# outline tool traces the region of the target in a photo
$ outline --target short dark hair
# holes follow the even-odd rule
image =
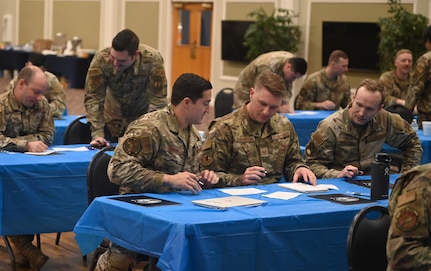
[[[174,84],[172,91],[171,102],[174,106],[179,104],[183,99],[187,97],[191,99],[194,104],[198,99],[203,97],[203,92],[207,90],[212,89],[212,84],[207,80],[198,75],[191,73],[184,73],[177,78]]]
[[[288,58],[288,63],[291,65],[292,69],[292,71],[296,73],[301,73],[299,74],[304,75],[307,71],[308,65],[305,59],[300,57],[293,57],[289,59]]]
[[[334,50],[330,55],[328,59],[328,65],[332,62],[338,62],[340,58],[348,59],[348,54],[341,50]]]
[[[425,30],[423,34],[423,42],[425,43],[426,41],[430,41],[431,43],[431,25],[429,25]]]
[[[125,29],[121,31],[113,38],[112,43],[112,48],[116,51],[120,51],[118,52],[124,51],[126,50],[130,56],[133,56],[137,50],[139,46],[139,38],[132,30],[128,29]]]
[[[40,53],[31,53],[27,61],[27,62],[31,62],[34,65],[40,67],[45,67],[46,65],[46,56]]]

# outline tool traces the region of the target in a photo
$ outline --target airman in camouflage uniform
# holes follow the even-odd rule
[[[241,108],[212,122],[202,150],[202,168],[213,170],[219,175],[220,179],[218,186],[236,186],[254,184],[265,184],[279,182],[283,174],[287,181],[296,181],[300,178],[315,184],[316,180],[314,175],[303,162],[297,135],[292,125],[288,119],[276,113],[282,101],[282,97],[285,92],[284,80],[278,75],[270,72],[260,74],[250,93],[251,99],[244,104]]]
[[[348,71],[348,58],[347,54],[340,50],[336,50],[330,55],[327,67],[308,76],[305,80],[295,100],[294,108],[298,110],[337,110],[346,107],[350,102],[350,86],[344,73]]]
[[[200,123],[204,115],[208,113],[212,87],[210,82],[194,74],[183,74],[175,82],[172,93],[171,104],[164,108],[157,111],[148,113],[130,123],[123,137],[121,137],[108,166],[108,175],[111,181],[119,185],[121,194],[150,192],[161,193],[183,189],[198,193],[203,189],[198,182],[202,182],[203,186],[210,186],[218,182],[218,178],[213,171],[206,170],[200,171],[199,166],[202,147],[202,142],[198,131],[192,124]],[[99,258],[95,271],[127,271],[129,267],[133,265],[137,254],[127,250],[115,244],[111,244],[111,248]],[[157,270],[156,265],[157,261],[150,257],[150,270]]]
[[[18,76],[17,83],[14,89],[5,92],[0,95],[0,150],[26,152],[24,151],[41,152],[47,149],[52,142],[55,131],[53,120],[49,112],[49,106],[47,101],[44,96],[47,85],[47,80],[41,69],[35,66],[23,67]],[[12,243],[17,265],[20,267],[27,268],[31,267],[37,270],[45,264],[48,259],[48,257],[32,244],[34,235],[16,235],[14,236],[8,236]]]
[[[93,140],[90,144],[101,146],[98,142],[105,142],[105,138],[112,141],[117,141],[118,137],[122,136],[128,124],[143,114],[166,106],[167,84],[162,56],[157,50],[147,45],[139,44],[139,38],[130,29],[125,29],[117,34],[112,43],[112,47],[103,49],[96,54],[91,63],[87,74],[85,88],[86,92],[84,102],[87,115],[87,120],[91,123]]]
[[[390,71],[385,72],[380,76],[379,80],[383,85],[385,89],[385,98],[384,103],[385,107],[390,105],[399,104],[404,105],[410,82],[411,77],[412,57],[412,52],[407,49],[400,49],[396,54],[394,62],[395,69]]]
[[[386,271],[401,270],[405,270],[426,271],[431,270],[431,207],[430,203],[431,199],[431,164],[427,164],[415,167],[401,175],[397,180],[390,196],[388,207],[391,218],[391,222],[388,235],[387,248],[388,266]]]
[[[371,174],[371,165],[374,154],[380,152],[384,144],[397,148],[403,152],[402,172],[420,164],[423,151],[418,136],[408,123],[397,114],[391,113],[383,109],[383,87],[379,81],[365,79],[360,84],[350,105],[346,108],[336,112],[327,118],[321,121],[306,147],[305,156],[306,161],[318,178],[352,177],[361,174]]]
[[[268,53],[262,54],[246,66],[240,73],[238,77],[238,80],[234,88],[234,108],[240,108],[250,97],[250,89],[254,84],[257,77],[262,73],[271,71],[279,75],[284,79],[286,92],[284,95],[283,105],[288,105],[289,101],[292,96],[292,82],[305,74],[307,70],[307,63],[303,58],[295,57],[292,53],[285,51],[274,51]],[[289,113],[294,111],[289,108],[280,112]]]
[[[66,107],[65,101],[66,97],[63,86],[55,75],[46,71],[44,72],[48,82],[48,86],[45,93],[45,97],[48,101],[52,117],[57,118],[63,115],[64,111],[65,111]],[[16,84],[16,80],[11,80],[7,87],[7,90],[12,90]]]
[[[423,37],[423,41],[428,52],[422,55],[416,62],[413,72],[408,92],[405,101],[405,107],[413,112],[416,105],[418,113],[419,119],[419,127],[422,128],[422,121],[431,121],[431,25],[426,28]]]

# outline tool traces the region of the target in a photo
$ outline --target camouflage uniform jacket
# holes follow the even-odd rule
[[[50,108],[52,117],[56,118],[57,117],[62,116],[66,108],[66,102],[65,104],[66,97],[63,86],[55,75],[49,72],[45,71],[44,73],[46,77],[48,82],[48,86],[45,93],[45,97],[48,101]],[[7,90],[13,90],[16,84],[17,80],[11,80],[7,87]]]
[[[387,271],[400,270],[409,270],[426,271],[431,270],[431,171],[431,164],[426,164],[413,168],[398,178],[390,196],[389,205],[389,213],[391,217],[391,224],[389,229],[387,245],[388,266]]]
[[[333,80],[328,79],[325,72],[325,68],[312,74],[305,80],[297,97],[295,103],[295,109],[300,110],[317,110],[316,105],[317,102],[322,102],[326,100],[334,101],[336,110],[346,107],[350,102],[350,86],[345,75],[342,75]]]
[[[401,118],[398,114],[394,114],[382,109],[364,127],[358,127],[352,124],[348,115],[348,106],[344,109],[336,112],[320,122],[316,130],[311,136],[311,138],[306,147],[305,156],[306,162],[314,173],[317,178],[335,178],[344,167],[350,164],[362,170],[367,175],[371,174],[371,164],[374,158],[374,154],[380,152],[385,143],[402,151],[403,153],[402,171],[405,171],[415,166],[420,164],[423,151],[418,137],[416,133],[406,121]]]
[[[110,59],[110,48],[103,49],[96,54],[91,63],[87,74],[85,88],[86,92],[84,102],[87,115],[87,119],[92,125],[92,134],[93,138],[100,137],[105,137],[104,132],[105,122],[113,136],[121,136],[129,123],[147,112],[162,108],[166,106],[167,84],[163,62],[163,58],[157,50],[146,45],[139,46],[139,53],[134,63],[127,69],[123,71],[117,71]]]
[[[279,182],[283,174],[287,181],[292,181],[295,170],[299,167],[307,167],[303,162],[297,135],[292,125],[288,119],[279,114],[275,114],[266,124],[257,124],[251,120],[246,109],[246,103],[239,109],[212,122],[202,150],[202,160],[201,165],[202,169],[207,169],[215,171],[220,178],[218,186],[236,186],[241,185],[244,171],[249,167],[254,166],[262,166],[268,171],[267,175],[262,181],[266,184]]]
[[[176,174],[180,172],[184,172],[199,173],[199,167],[202,143],[198,130],[192,124],[186,131],[180,130],[172,108],[169,105],[163,109],[145,114],[138,119],[130,123],[123,137],[121,137],[109,164],[108,169],[108,175],[112,183],[120,184],[120,193],[167,192],[171,190],[168,186],[163,186],[162,181],[163,174]]]
[[[234,105],[236,109],[242,106],[242,104],[250,98],[250,88],[254,87],[254,83],[259,74],[266,72],[271,71],[278,74],[284,79],[283,69],[284,65],[288,59],[294,56],[292,53],[285,51],[273,51],[261,55],[254,60],[245,67],[240,73],[238,77],[238,80],[234,88],[234,92],[235,96],[234,100],[235,104]],[[292,83],[285,80],[287,91],[285,95],[284,103],[288,103],[292,95]]]
[[[52,142],[55,131],[54,123],[49,111],[49,106],[47,101],[44,97],[32,107],[25,107],[17,101],[12,91],[6,91],[0,95],[0,150],[25,152],[27,149],[26,144],[30,141],[42,141],[49,146]]]
[[[396,104],[397,99],[403,99],[405,100],[409,86],[410,81],[411,77],[410,75],[404,80],[399,79],[396,75],[394,70],[392,71],[388,71],[384,73],[380,76],[379,80],[383,85],[385,90],[385,94],[384,105],[388,106]]]
[[[421,56],[417,61],[413,73],[411,80],[410,86],[405,100],[406,100],[405,105],[408,109],[413,111],[414,108],[417,104],[417,109],[420,123],[425,120],[431,120],[431,51]]]

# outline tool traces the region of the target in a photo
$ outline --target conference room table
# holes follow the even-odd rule
[[[148,193],[131,195],[98,197],[91,204],[74,227],[75,239],[84,255],[94,250],[103,238],[107,238],[117,244],[130,250],[147,255],[159,257],[158,267],[163,271],[238,270],[348,270],[347,263],[346,241],[349,227],[356,213],[367,206],[374,205],[387,206],[387,200],[369,201],[370,189],[364,186],[350,183],[342,179],[319,180],[319,184],[334,184],[339,190],[309,194],[302,193],[290,200],[264,197],[273,193],[294,192],[276,184],[231,188],[227,190],[240,189],[240,192],[252,188],[264,190],[264,193],[244,195],[246,197],[264,200],[265,204],[255,207],[231,207],[226,210],[218,210],[193,205],[192,200],[229,196],[230,195],[218,189],[207,189],[198,194],[192,194],[188,192],[175,192],[163,194]],[[146,207],[121,200],[144,196],[180,203],[176,205]],[[312,198],[313,195],[323,195],[327,200]],[[365,196],[352,196],[349,192],[364,193]],[[370,176],[359,176],[358,180],[367,180]],[[361,200],[357,202],[348,202],[353,197]],[[393,183],[398,175],[391,175],[390,178]]]
[[[85,145],[68,145],[66,146],[52,146],[74,149],[75,151],[59,151],[55,153],[43,156],[1,151],[0,158],[0,235],[7,235],[28,234],[72,231],[75,224],[88,206],[86,178],[87,169],[91,159],[97,150],[76,151],[80,147],[85,147]]]
[[[424,135],[423,130],[419,130],[417,133],[421,143],[421,145],[423,149],[423,154],[421,164],[431,163],[431,136],[428,136]]]
[[[64,144],[64,135],[67,128],[72,121],[81,116],[79,115],[64,115],[59,118],[54,119],[55,131],[55,132],[53,140],[52,145],[60,145]]]
[[[319,122],[334,113],[336,111],[314,110],[295,110],[295,113],[282,113],[282,115],[288,118],[293,125],[296,132],[298,136],[299,142],[301,146],[306,146],[311,137],[311,134],[315,131],[317,127]]]
[[[83,58],[75,56],[47,55],[45,69],[50,72],[58,76],[64,76],[70,81],[69,88],[84,88],[86,75],[90,64],[94,55],[91,54],[87,57]],[[31,53],[26,51],[18,50],[0,50],[0,70],[20,71],[25,65]]]

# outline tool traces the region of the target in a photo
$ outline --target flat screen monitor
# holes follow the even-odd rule
[[[380,28],[377,23],[361,22],[340,22],[324,21],[322,24],[322,66],[326,66],[328,63],[328,58],[332,51],[339,50],[346,52],[349,57],[349,69],[362,70],[379,70],[379,56],[377,52],[378,49]]]
[[[233,61],[246,62],[245,56],[247,55],[248,48],[243,45],[245,33],[250,25],[255,22],[251,21],[241,21],[227,20],[223,20],[222,23],[221,44],[222,42],[221,50],[222,60]]]

